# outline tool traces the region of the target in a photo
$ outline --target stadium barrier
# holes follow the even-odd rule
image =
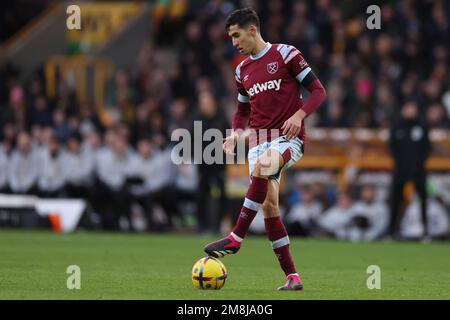
[[[26,219],[28,221],[24,223],[28,227],[39,227],[38,218],[47,219],[52,229],[57,232],[71,232],[76,229],[87,206],[86,201],[79,199],[47,199],[39,198],[35,196],[0,194],[0,211],[5,210],[14,211],[19,215],[32,214],[36,214],[40,217],[33,217]]]

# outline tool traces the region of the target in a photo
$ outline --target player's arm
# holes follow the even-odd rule
[[[306,88],[310,94],[303,107],[299,110],[305,112],[305,117],[316,111],[319,106],[325,101],[327,95],[325,89],[320,81],[316,76],[311,69],[306,75],[300,82],[302,86]]]
[[[232,121],[232,132],[230,136],[225,139],[223,146],[224,151],[228,154],[232,154],[235,147],[236,143],[239,138],[245,138],[246,133],[245,130],[248,126],[250,115],[250,109],[249,98],[247,93],[241,82],[240,77],[240,70],[238,65],[235,76],[238,93],[237,100],[237,108]]]
[[[233,132],[244,131],[247,127],[249,122],[250,112],[250,105],[248,99],[249,99],[247,95],[244,95],[240,93],[239,92],[238,97],[237,108],[232,122],[232,126]]]
[[[286,63],[290,72],[302,86],[306,88],[310,94],[304,105],[290,118],[284,123],[281,129],[283,130],[283,135],[286,135],[287,139],[291,139],[297,136],[300,132],[302,123],[304,119],[318,108],[326,98],[326,91],[319,79],[318,79],[301,54],[297,49],[293,48],[291,52],[287,57],[288,61]]]

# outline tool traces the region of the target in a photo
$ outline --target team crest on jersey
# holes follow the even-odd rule
[[[268,73],[273,74],[275,74],[278,70],[278,62],[276,61],[274,62],[270,62],[272,63],[267,64],[267,69]]]

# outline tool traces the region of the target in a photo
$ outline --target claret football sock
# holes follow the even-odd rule
[[[218,258],[230,254],[234,254],[238,252],[241,246],[243,240],[248,230],[250,225],[266,197],[268,188],[268,183],[267,179],[256,177],[252,177],[252,181],[247,192],[241,212],[235,227],[229,235],[224,238],[211,243],[205,246],[204,251],[209,255]]]
[[[239,238],[233,237],[240,242],[239,239],[244,239],[252,222],[265,199],[267,194],[268,188],[268,180],[264,178],[256,177],[252,177],[252,181],[247,192],[238,220],[232,232],[232,233]]]
[[[294,263],[291,256],[289,245],[289,238],[285,227],[280,217],[265,218],[265,227],[268,237],[271,242],[273,250],[279,261],[280,265],[286,276],[293,274],[297,274]]]

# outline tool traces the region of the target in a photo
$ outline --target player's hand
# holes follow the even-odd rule
[[[289,141],[299,135],[304,117],[306,115],[304,111],[300,110],[297,112],[287,120],[285,122],[281,128],[283,136],[284,134]]]
[[[235,155],[234,151],[237,141],[238,136],[236,133],[232,133],[232,134],[224,139],[223,148],[224,152],[227,154],[231,155]]]

